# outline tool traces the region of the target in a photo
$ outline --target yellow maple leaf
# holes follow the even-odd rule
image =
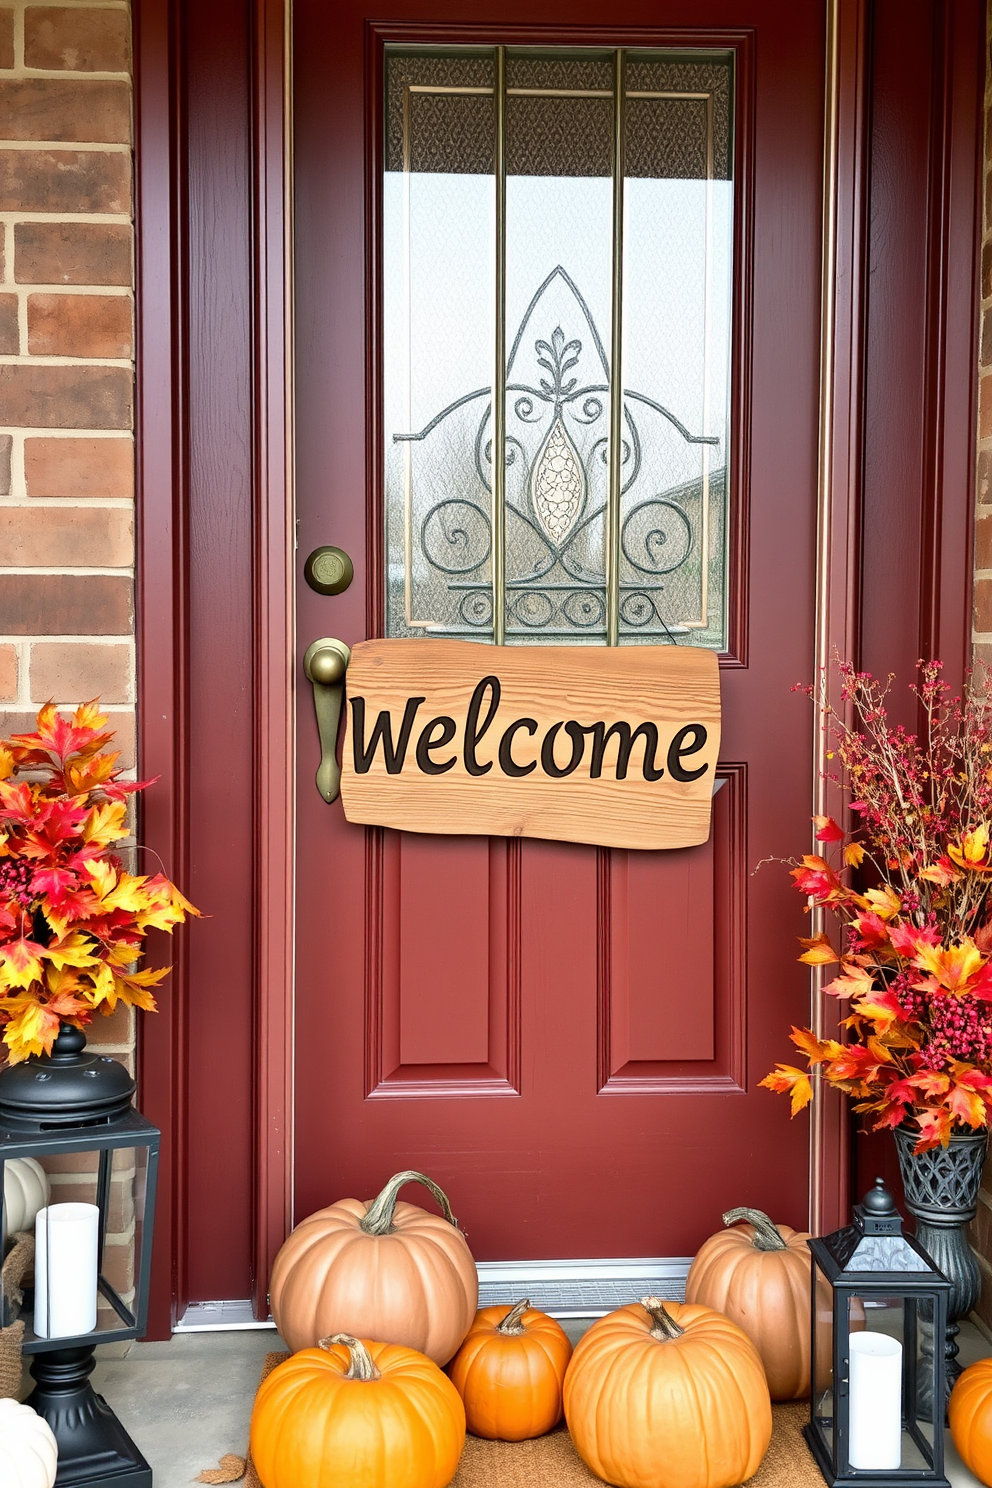
[[[864,896],[880,919],[887,921],[900,912],[902,907],[900,897],[890,885],[887,884],[880,888],[874,888],[866,890]]]
[[[46,958],[57,968],[69,967],[86,968],[97,964],[98,957],[93,954],[93,941],[81,931],[74,931],[69,935],[51,943],[46,950]]]
[[[82,824],[81,833],[83,841],[92,846],[104,847],[129,835],[125,822],[126,810],[126,802],[109,801],[100,803],[93,807]]]
[[[101,713],[98,700],[94,699],[78,706],[75,711],[73,721],[77,727],[100,730],[108,723],[108,716]]]
[[[801,938],[800,943],[807,948],[797,959],[801,962],[812,966],[836,963],[840,961],[840,957],[834,949],[825,933],[821,933],[811,938]]]
[[[115,981],[117,994],[123,1001],[147,1011],[156,1011],[156,1002],[154,996],[149,989],[163,979],[171,968],[167,968],[154,972],[136,972],[129,976],[116,976]]]
[[[113,865],[103,859],[87,859],[81,865],[82,870],[89,879],[94,891],[102,900],[115,887],[117,880],[117,873]]]
[[[80,978],[76,969],[65,967],[58,967],[49,963],[45,968],[44,981],[49,992],[55,996],[61,996],[70,994],[78,990],[80,983]]]
[[[948,842],[947,854],[959,868],[982,872],[992,871],[992,863],[989,859],[989,828],[987,823],[982,823],[977,828],[963,834],[957,843]]]
[[[175,885],[169,883],[169,899],[172,906],[179,915],[180,923],[188,915],[199,918],[201,913],[181,892]]]
[[[148,901],[148,896],[144,889],[146,878],[141,876],[134,876],[122,871],[118,876],[116,886],[100,897],[106,910],[119,910],[131,913],[137,913],[144,910]]]
[[[49,1052],[59,1031],[61,1021],[58,1015],[31,997],[26,996],[4,1000],[2,1008],[13,1015],[4,1027],[3,1038],[8,1050],[9,1063],[13,1064],[21,1062],[30,1056]]]
[[[171,932],[175,925],[182,922],[185,918],[183,914],[175,910],[169,904],[162,904],[137,913],[137,926],[142,931],[150,928]]]
[[[87,973],[92,986],[89,992],[89,999],[92,1006],[97,1007],[106,1000],[112,1011],[116,1005],[117,997],[114,974],[110,966],[105,961],[101,961]]]

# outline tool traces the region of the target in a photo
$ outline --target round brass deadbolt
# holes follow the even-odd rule
[[[354,577],[354,566],[348,554],[336,546],[326,545],[313,550],[305,561],[304,576],[307,583],[314,591],[326,595],[339,594],[349,587]]]

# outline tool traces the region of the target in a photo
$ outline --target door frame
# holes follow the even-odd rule
[[[165,1338],[189,1302],[190,1145],[203,1139],[248,1145],[252,1172],[250,1260],[246,1281],[256,1318],[266,1318],[268,1273],[292,1215],[294,694],[297,683],[293,626],[291,0],[227,0],[210,9],[210,26],[237,33],[245,55],[243,126],[251,196],[251,251],[235,292],[250,335],[251,479],[244,506],[230,516],[251,523],[251,563],[241,611],[228,622],[251,632],[252,851],[242,863],[223,858],[189,807],[191,774],[212,766],[190,728],[190,690],[224,662],[224,636],[200,634],[190,604],[192,565],[225,560],[197,524],[197,441],[233,439],[222,409],[190,412],[191,358],[197,354],[192,287],[213,267],[194,247],[190,171],[188,19],[194,0],[143,0],[134,8],[136,95],[138,549],[136,603],[139,771],[159,781],[144,799],[140,835],[184,884],[191,863],[215,862],[252,908],[251,984],[224,991],[233,1013],[250,1024],[255,1058],[243,1071],[238,1100],[219,1107],[195,1061],[198,998],[205,994],[194,928],[176,939],[175,967],[157,1015],[140,1023],[139,1072],[142,1109],[163,1131],[150,1335]],[[931,0],[932,34],[925,39],[932,59],[923,407],[916,409],[925,433],[919,493],[919,633],[913,654],[943,656],[951,679],[962,676],[970,650],[971,568],[977,364],[977,260],[984,14],[979,1]],[[817,662],[860,653],[867,362],[872,30],[878,0],[828,0],[816,618]],[[820,1232],[847,1219],[850,1195],[849,1120],[841,1099],[816,1094],[810,1131],[810,1222]],[[822,737],[814,730],[813,791],[819,810],[839,810],[822,777]],[[822,1024],[830,1014],[814,981],[814,1014]],[[875,571],[871,582],[898,586],[901,577]],[[152,956],[167,962],[171,947],[154,944]]]
[[[251,861],[217,867],[238,877],[253,910],[252,979],[242,1001],[256,1053],[249,1097],[235,1113],[235,1138],[251,1144],[254,1183],[251,1223],[251,1303],[256,1318],[268,1318],[268,1273],[292,1216],[293,881],[294,805],[294,536],[292,462],[290,0],[257,0],[244,7],[250,72],[246,85],[252,181],[251,275],[241,287],[251,328],[253,582],[231,627],[247,622],[251,629],[254,794]],[[136,606],[139,771],[158,781],[143,803],[139,834],[183,883],[194,851],[204,850],[189,810],[188,781],[197,763],[188,719],[190,676],[199,641],[189,614],[190,518],[189,328],[191,264],[188,253],[186,0],[143,0],[134,9],[135,36],[137,387],[137,514]],[[173,952],[174,968],[157,1016],[139,1030],[139,1081],[143,1111],[163,1129],[149,1336],[167,1338],[188,1304],[188,1160],[191,1141],[189,1047],[196,1034],[192,949],[181,935]],[[166,962],[172,948],[150,936],[150,955]]]

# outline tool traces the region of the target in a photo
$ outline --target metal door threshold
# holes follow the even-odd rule
[[[598,1317],[650,1293],[674,1301],[684,1300],[686,1278],[691,1262],[689,1257],[664,1258],[479,1262],[480,1306],[513,1304],[527,1296],[533,1307],[559,1318]],[[189,1305],[173,1331],[183,1333],[276,1328],[272,1318],[262,1323],[253,1317],[249,1300],[195,1302]]]
[[[598,1317],[650,1293],[674,1301],[684,1301],[686,1279],[692,1257],[664,1258],[480,1262],[478,1266],[480,1285],[480,1306],[515,1303],[526,1296],[534,1307],[558,1318]]]
[[[189,1304],[174,1328],[173,1333],[183,1333],[264,1329],[276,1330],[274,1320],[259,1321],[253,1316],[251,1300],[240,1300],[207,1301]]]

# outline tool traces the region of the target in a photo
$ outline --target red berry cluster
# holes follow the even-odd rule
[[[0,859],[0,902],[6,903],[14,900],[26,909],[31,907],[32,898],[30,887],[33,871],[30,865],[25,860],[9,859]]]
[[[966,994],[959,997],[927,997],[930,1038],[921,1046],[920,1055],[924,1067],[936,1071],[944,1070],[952,1059],[980,1064],[992,1058],[992,1006],[987,1002]]]

